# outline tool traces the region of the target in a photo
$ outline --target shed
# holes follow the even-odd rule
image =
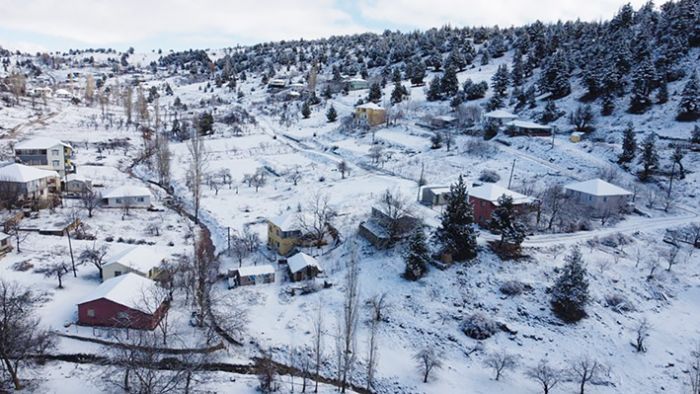
[[[570,142],[575,143],[579,143],[583,138],[584,133],[580,132],[572,132],[569,138]]]
[[[516,135],[541,136],[547,136],[551,135],[551,126],[543,125],[538,124],[533,122],[520,120],[514,120],[505,124],[508,134],[515,136]]]
[[[323,272],[323,271],[317,259],[302,252],[300,252],[291,257],[287,260],[287,264],[291,280],[295,282],[305,280],[314,279],[319,274]]]
[[[431,185],[427,185],[420,188],[420,203],[427,206],[442,205],[446,204],[451,191],[450,186]]]
[[[237,269],[232,271],[231,275],[228,280],[229,289],[240,286],[255,285],[271,283],[275,283],[275,267],[269,264],[263,264],[265,265],[260,265],[240,267]]]

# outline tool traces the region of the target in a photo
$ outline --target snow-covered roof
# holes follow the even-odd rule
[[[151,293],[157,286],[154,281],[133,273],[128,273],[107,280],[82,299],[77,305],[101,299],[105,299],[130,308],[148,313],[150,312],[146,310],[147,306],[144,297]]]
[[[17,143],[14,147],[16,149],[49,149],[60,145],[72,149],[72,146],[60,140],[54,138],[46,137],[37,137]]]
[[[355,78],[350,78],[346,81],[349,82],[367,82],[366,80],[362,78],[354,77]]]
[[[500,110],[495,110],[484,114],[484,117],[488,118],[497,119],[516,119],[519,117],[518,116],[507,111],[498,109]]]
[[[431,190],[433,193],[438,194],[449,193],[450,191],[450,186],[440,185],[426,185],[421,187],[421,193],[425,190]]]
[[[104,267],[114,264],[120,264],[145,274],[147,274],[149,270],[160,265],[162,261],[166,259],[167,255],[156,248],[151,246],[146,246],[141,245],[137,246],[131,246],[110,257]]]
[[[0,241],[7,239],[11,236],[3,232],[0,232]]]
[[[275,270],[273,266],[269,264],[262,264],[264,265],[249,266],[241,267],[237,269],[240,276],[244,277],[261,275],[274,274]]]
[[[77,181],[86,182],[90,181],[90,179],[84,176],[77,174],[69,174],[65,177],[68,182],[73,181]]]
[[[356,108],[363,109],[381,110],[385,109],[375,103],[371,102],[368,103],[362,104],[357,106]]]
[[[128,185],[123,185],[109,190],[102,194],[102,198],[112,198],[135,197],[151,197],[151,192],[147,187]]]
[[[550,126],[542,125],[533,122],[520,120],[514,120],[505,124],[507,125],[505,126],[510,126],[527,129],[540,130],[550,130],[551,128]]]
[[[276,217],[270,218],[268,221],[279,228],[283,231],[292,231],[300,229],[299,217],[297,213],[287,213]]]
[[[315,258],[304,253],[300,252],[291,257],[286,261],[291,272],[292,273],[296,273],[310,266],[315,267],[320,271],[322,271],[319,262]]]
[[[58,173],[55,171],[45,170],[17,163],[14,163],[0,168],[0,181],[24,183],[40,179],[51,177],[59,177]]]
[[[532,203],[534,200],[533,198],[513,191],[493,183],[486,183],[484,185],[472,188],[469,192],[469,196],[482,200],[486,200],[496,205],[498,204],[498,199],[505,194],[513,199],[513,205]]]
[[[66,90],[64,89],[57,89],[55,92],[56,95],[67,96],[72,96],[72,94]]]
[[[596,196],[611,196],[630,195],[633,193],[616,185],[614,185],[600,179],[593,179],[591,180],[569,184],[563,187],[566,189]]]

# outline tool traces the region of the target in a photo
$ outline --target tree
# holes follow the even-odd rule
[[[409,94],[408,90],[399,82],[395,83],[394,88],[391,94],[391,103],[395,105],[403,101],[405,97],[407,97]]]
[[[442,99],[442,92],[441,85],[439,77],[434,77],[429,84],[428,90],[426,95],[427,101],[437,101]]]
[[[439,369],[443,366],[439,356],[432,347],[426,347],[417,352],[414,356],[418,368],[423,377],[423,383],[427,383],[431,372],[435,369]]]
[[[335,106],[331,105],[326,114],[327,120],[331,123],[336,121],[337,119],[337,112],[334,107]]]
[[[372,102],[379,103],[377,102],[381,101],[382,95],[381,86],[377,83],[373,83],[370,87],[368,96],[368,100]]]
[[[426,70],[425,64],[419,59],[415,59],[411,69],[410,79],[411,85],[418,86],[423,85],[423,79],[425,78]]]
[[[91,73],[86,76],[85,98],[86,102],[90,105],[92,105],[94,101],[95,91],[95,82],[94,78]]]
[[[301,112],[304,119],[308,119],[310,117],[311,111],[310,106],[308,100],[305,100],[302,106]]]
[[[569,122],[574,126],[576,131],[588,132],[594,130],[593,124],[595,120],[595,116],[591,106],[586,104],[587,105],[579,105],[574,111],[570,113],[569,118]]]
[[[342,316],[340,330],[340,337],[342,354],[341,356],[340,373],[341,392],[345,393],[348,379],[352,372],[356,359],[356,341],[357,327],[359,319],[359,265],[353,250],[350,257],[345,278],[345,294],[343,302]]]
[[[567,96],[571,91],[569,78],[570,78],[569,68],[565,57],[562,52],[559,52],[553,56],[550,56],[542,69],[539,81],[538,83],[541,93],[550,93],[552,98],[555,99]]]
[[[319,303],[317,314],[313,320],[312,339],[312,354],[314,363],[315,375],[315,385],[314,392],[318,393],[318,384],[320,376],[320,371],[324,357],[323,348],[324,327],[323,310],[322,304]]]
[[[64,276],[69,272],[70,268],[64,261],[58,261],[60,262],[55,262],[46,267],[44,271],[44,275],[49,278],[54,276],[58,281],[58,289],[63,289],[62,281]]]
[[[306,212],[299,215],[299,222],[304,234],[308,234],[316,245],[320,247],[324,242],[326,236],[332,227],[333,220],[337,214],[330,204],[330,199],[328,195],[317,191],[312,197],[310,202],[305,209]]]
[[[658,165],[659,160],[655,145],[656,141],[656,133],[650,133],[645,138],[643,142],[641,155],[639,161],[643,166],[642,171],[638,174],[638,178],[643,182],[649,179],[653,171]]]
[[[700,126],[696,124],[691,132],[691,142],[695,144],[700,144]]]
[[[694,121],[700,118],[700,84],[698,81],[697,73],[694,72],[684,87],[678,109],[677,120],[684,121]]]
[[[688,384],[691,390],[691,394],[700,394],[700,344],[697,344],[695,348],[690,353],[691,358],[686,369],[688,370]]]
[[[436,230],[433,237],[441,247],[443,252],[451,254],[454,261],[462,261],[474,258],[477,253],[477,245],[476,240],[477,232],[474,228],[473,208],[468,199],[466,186],[461,175],[460,175],[456,184],[450,186],[450,194],[448,198],[447,205],[441,216],[441,224]]]
[[[6,383],[11,384],[15,390],[21,390],[24,386],[20,377],[20,372],[23,367],[55,346],[54,338],[50,332],[44,328],[35,312],[41,301],[41,297],[34,294],[27,288],[22,287],[18,284],[0,278],[0,358],[2,362],[4,374],[0,374],[0,379]]]
[[[550,367],[546,359],[542,359],[537,366],[528,370],[527,375],[531,378],[539,383],[543,390],[543,394],[549,394],[552,389],[562,380],[562,376],[561,371]]]
[[[497,70],[494,74],[491,79],[491,86],[495,95],[502,99],[507,98],[507,90],[509,83],[509,73],[507,65],[503,65],[499,66]]]
[[[166,133],[158,133],[156,143],[156,152],[157,170],[159,182],[162,186],[168,187],[170,183],[171,171],[171,152],[169,146],[169,139]]]
[[[341,174],[341,178],[344,179],[345,179],[346,174],[350,172],[350,170],[349,166],[345,160],[341,160],[337,165],[337,169]]]
[[[367,381],[366,388],[369,393],[372,390],[374,385],[374,380],[378,363],[379,352],[378,343],[378,329],[379,321],[375,319],[370,319],[370,332],[367,345],[368,352],[367,359]]]
[[[97,247],[95,243],[90,247],[85,249],[79,254],[78,260],[82,263],[89,263],[94,265],[97,269],[99,273],[100,280],[103,280],[103,267],[105,262],[105,258],[108,252],[108,248],[104,245]]]
[[[663,254],[663,258],[667,261],[667,266],[666,271],[670,272],[674,264],[676,264],[677,260],[679,256],[680,248],[680,246],[671,244],[669,247]]]
[[[649,321],[644,317],[635,328],[635,332],[636,336],[635,341],[632,345],[637,352],[646,352],[646,348],[645,343],[647,337],[649,336],[649,332],[651,328]]]
[[[485,365],[493,369],[495,373],[495,380],[498,381],[505,371],[514,369],[517,364],[516,357],[503,351],[497,353],[493,353],[487,356],[484,361]]]
[[[570,322],[574,322],[579,320],[586,316],[585,307],[589,300],[587,272],[583,265],[582,256],[578,247],[574,247],[569,255],[565,259],[565,264],[552,289],[551,302],[552,308],[555,314],[565,321]]]
[[[585,385],[589,382],[600,380],[609,375],[609,372],[606,366],[588,357],[584,357],[572,363],[571,368],[571,376],[578,381],[579,387],[579,394],[585,394]]]
[[[446,68],[442,77],[440,81],[440,89],[442,96],[448,98],[454,96],[459,90],[459,82],[457,77],[455,68],[453,67]]]
[[[650,95],[657,79],[656,71],[651,63],[648,59],[644,59],[636,68],[632,76],[632,97],[630,101],[629,112],[635,114],[645,113],[652,104],[652,101]]]
[[[637,146],[635,134],[633,127],[633,125],[630,121],[624,131],[622,146],[622,152],[618,158],[618,163],[621,164],[631,163],[634,159],[636,155]]]
[[[89,218],[92,218],[93,212],[99,205],[101,198],[100,194],[94,191],[92,187],[89,187],[80,193],[80,200],[84,208],[87,212]]]
[[[194,219],[195,223],[199,223],[199,212],[202,193],[202,185],[205,173],[208,163],[208,152],[204,144],[204,141],[200,135],[196,132],[192,134],[191,138],[187,144],[187,147],[190,154],[190,159],[189,168],[187,174],[187,182],[192,194],[192,197],[194,209]]]
[[[682,161],[685,155],[685,153],[682,144],[675,144],[673,152],[671,158],[673,164],[677,164],[679,167],[679,179],[685,179],[685,174],[684,167]]]
[[[404,235],[413,230],[416,224],[410,217],[411,213],[410,203],[406,197],[398,191],[392,191],[388,189],[379,198],[378,205],[383,213],[382,225],[385,229],[390,240],[394,242],[402,238]]]
[[[403,276],[405,278],[412,281],[416,281],[424,276],[427,270],[430,259],[429,249],[426,243],[426,238],[423,229],[419,228],[414,231],[409,242],[409,249],[405,259],[406,264]]]
[[[489,224],[501,234],[500,241],[501,247],[505,244],[511,245],[519,249],[526,236],[526,228],[520,221],[514,205],[512,197],[504,194],[497,199],[497,206],[493,213]]]

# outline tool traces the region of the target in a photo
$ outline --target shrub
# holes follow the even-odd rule
[[[509,280],[501,284],[499,291],[504,294],[509,296],[513,296],[520,295],[525,289],[525,284],[519,281],[515,280]]]
[[[493,320],[481,313],[476,313],[465,318],[462,327],[464,333],[471,338],[478,340],[488,339],[498,331],[498,324]]]
[[[492,170],[484,170],[480,173],[479,180],[483,182],[494,183],[498,182],[500,179],[500,177],[497,172],[496,172]]]
[[[634,307],[624,295],[617,293],[613,293],[605,296],[605,305],[610,308],[619,313],[624,312],[634,311]]]

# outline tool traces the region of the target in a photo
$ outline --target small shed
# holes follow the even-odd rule
[[[420,203],[428,206],[443,205],[447,203],[447,199],[450,194],[450,187],[448,186],[431,185],[421,186],[420,193]]]
[[[501,196],[505,195],[512,198],[515,209],[523,210],[536,200],[531,197],[512,191],[496,184],[488,183],[481,186],[472,188],[469,192],[469,201],[473,207],[475,220],[479,225],[484,226],[488,225],[494,211],[499,205],[498,201]]]
[[[275,282],[275,268],[269,264],[240,267],[237,269],[232,271],[228,281],[229,288],[241,286],[255,285],[273,283]]]
[[[300,252],[289,258],[287,262],[290,278],[294,282],[313,279],[323,271],[317,259],[302,252]]]
[[[369,88],[369,84],[368,81],[362,78],[350,78],[345,81],[345,84],[348,90],[351,91],[367,89]]]

